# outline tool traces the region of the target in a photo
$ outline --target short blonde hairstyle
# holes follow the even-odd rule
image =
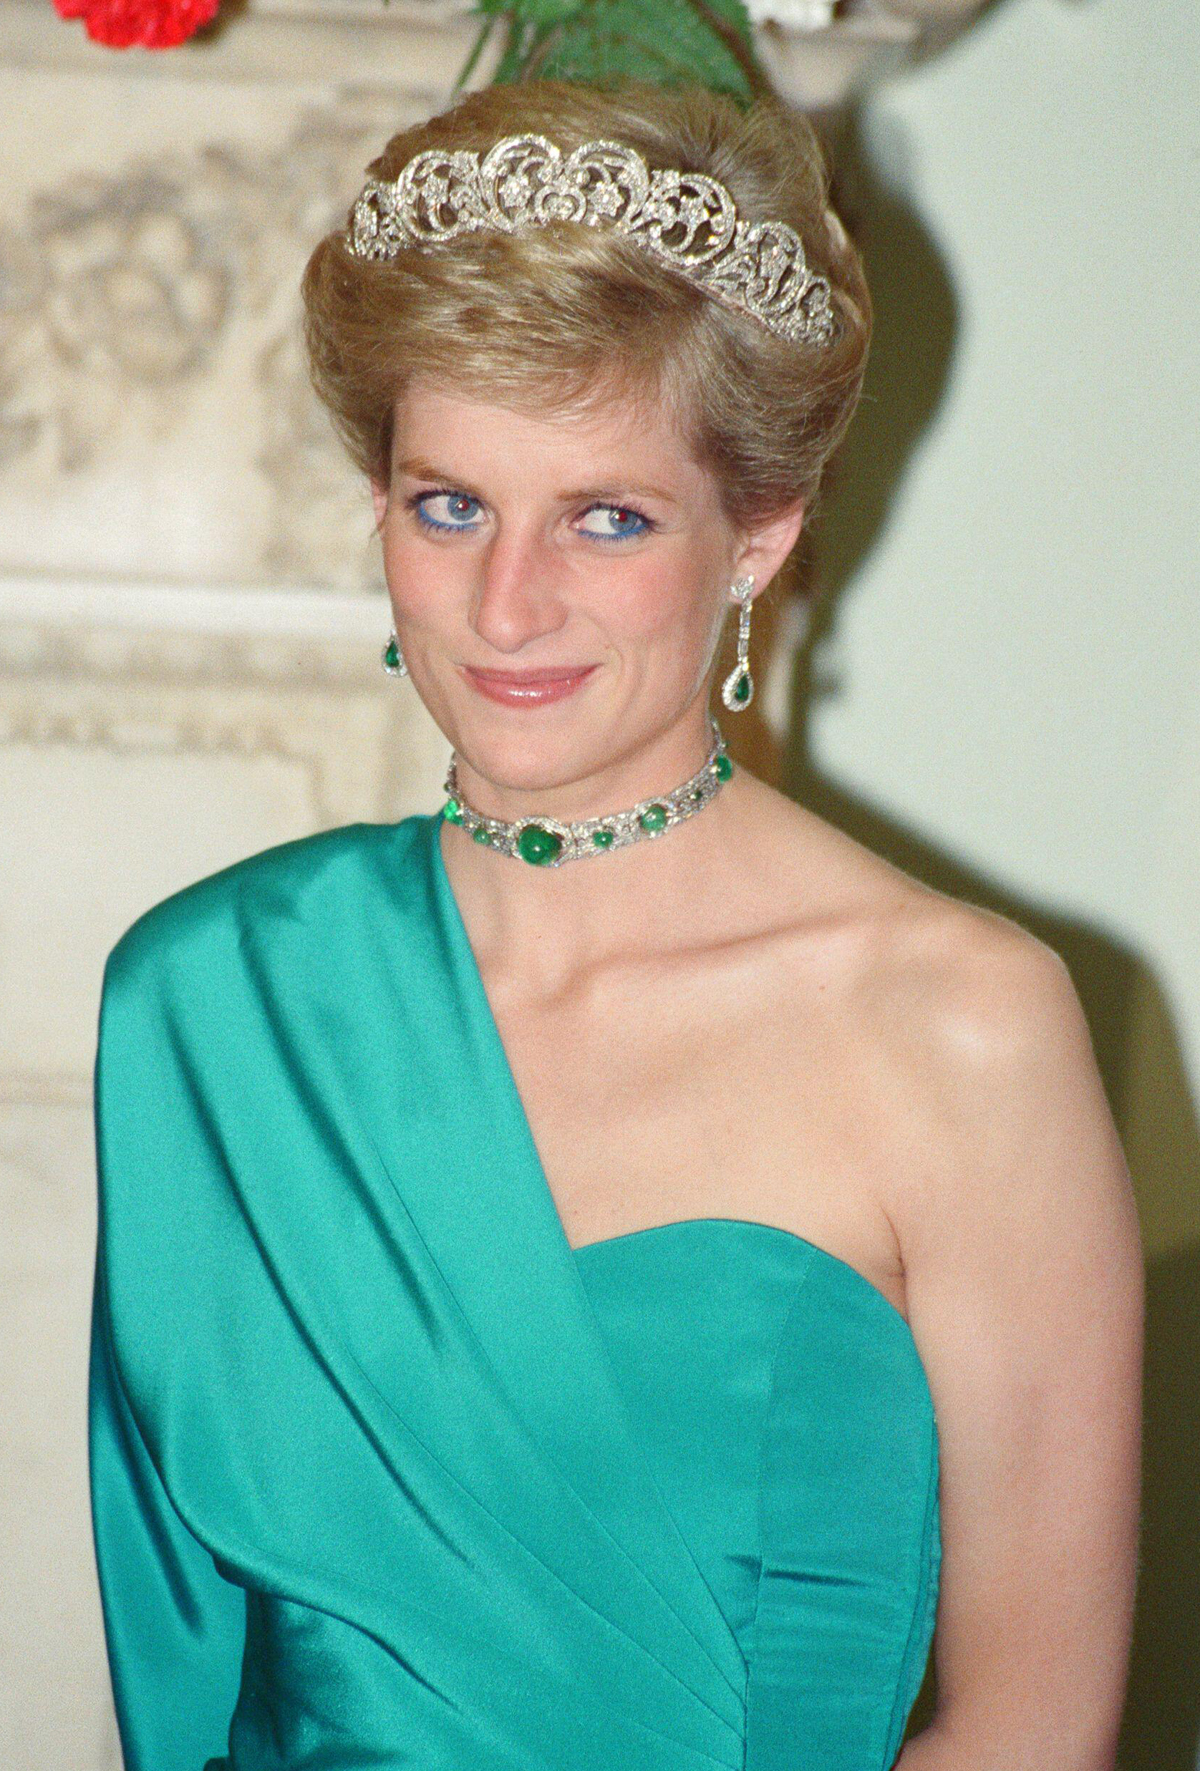
[[[727,520],[745,534],[801,498],[811,513],[825,465],[842,439],[860,397],[872,324],[871,304],[859,254],[828,206],[829,167],[811,123],[770,95],[744,112],[733,100],[697,84],[668,88],[628,79],[605,90],[563,80],[533,80],[476,89],[442,112],[393,136],[368,171],[391,181],[414,154],[427,149],[485,151],[501,135],[537,131],[567,152],[591,138],[615,138],[635,148],[651,167],[700,171],[723,182],[746,220],[782,219],[800,234],[810,266],[830,280],[839,337],[824,347],[786,342],[751,316],[730,311],[614,230],[564,220],[510,234],[479,231],[432,249],[406,248],[389,261],[356,258],[337,229],[316,246],[303,275],[305,334],[313,383],[356,465],[376,483],[389,481],[394,409],[414,375],[533,416],[585,412],[610,399],[652,400],[674,413],[691,458],[713,474]]]

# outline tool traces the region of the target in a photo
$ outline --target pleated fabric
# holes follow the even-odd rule
[[[99,1205],[89,1402],[93,1524],[113,1686],[127,1771],[469,1771],[885,1771],[924,1666],[937,1590],[936,1433],[925,1378],[904,1318],[854,1270],[796,1237],[717,1219],[574,1253],[567,1244],[441,858],[438,814],[341,828],[270,849],[187,887],[140,916],[105,965],[95,1076]],[[669,1416],[646,1414],[619,1348],[654,1342],[663,1330],[656,1298],[684,1295],[653,1262],[671,1246],[724,1271],[733,1245],[745,1251],[741,1292],[724,1306],[745,1356],[719,1358],[719,1310],[708,1341],[713,1377],[763,1372],[752,1410],[760,1435],[752,1506],[723,1508],[727,1463],[713,1466],[707,1535],[678,1491]],[[793,1268],[767,1308],[762,1253],[785,1245]],[[602,1256],[632,1289],[594,1289]],[[713,1560],[724,1518],[746,1541]],[[682,1339],[663,1356],[686,1378],[689,1349]]]

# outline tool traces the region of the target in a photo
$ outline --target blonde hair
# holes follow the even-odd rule
[[[873,320],[860,257],[828,203],[829,167],[809,121],[769,95],[745,110],[699,84],[667,88],[629,79],[605,90],[562,80],[533,80],[472,90],[447,110],[395,135],[368,169],[377,179],[393,180],[412,155],[429,148],[486,150],[500,135],[538,131],[567,151],[595,137],[615,138],[637,149],[650,166],[704,172],[727,185],[741,217],[784,220],[801,235],[810,266],[829,279],[839,328],[836,342],[820,347],[784,342],[751,316],[731,312],[613,230],[562,221],[512,234],[473,232],[431,250],[412,247],[383,262],[356,258],[337,229],[317,244],[303,275],[305,334],[313,383],[356,465],[376,482],[388,483],[395,403],[416,375],[533,416],[585,412],[608,399],[653,400],[673,412],[692,458],[713,474],[727,520],[746,533],[801,498],[811,513],[824,467],[844,435],[860,396]]]

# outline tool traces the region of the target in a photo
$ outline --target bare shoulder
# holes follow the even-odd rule
[[[908,1268],[940,1247],[945,1257],[956,1224],[1024,1226],[1067,1235],[1108,1223],[1114,1254],[1119,1244],[1130,1263],[1141,1261],[1130,1177],[1096,1058],[1089,1023],[1067,964],[1056,950],[1010,917],[935,891],[886,864],[878,882],[878,915],[869,917],[861,984],[882,1049],[910,1091],[925,1157],[905,1166],[911,1183],[896,1200]],[[991,1244],[998,1261],[1005,1251],[1002,1239]],[[1015,1258],[1024,1253],[1018,1237],[1011,1248]]]
[[[1127,1666],[1137,1568],[1144,1298],[1143,1254],[1132,1182],[1094,1054],[1089,1025],[1066,964],[1054,950],[1008,917],[928,891],[913,880],[876,875],[876,914],[867,914],[860,977],[880,1073],[890,1080],[906,1149],[888,1205],[903,1263],[907,1318],[928,1380],[938,1423],[943,1562],[936,1641],[940,1730],[1015,1761],[1048,1763],[1068,1740],[1074,1763],[1112,1763]]]
[[[1064,960],[1009,917],[939,894],[860,849],[825,838],[844,884],[847,1003],[864,1035],[862,1077],[884,1106],[870,1128],[887,1127],[888,1211],[902,1258],[907,1317],[928,1381],[938,1426],[942,1568],[937,1621],[938,1732],[998,1762],[1114,1764],[1130,1642],[1138,1554],[1144,1267],[1133,1187],[1096,1061],[1086,1016]]]
[[[1050,1035],[1073,1043],[1080,1058],[1091,1055],[1090,1035],[1074,983],[1060,954],[1013,919],[934,889],[907,873],[844,832],[789,802],[779,819],[780,851],[795,856],[795,878],[812,886],[794,893],[805,925],[813,913],[810,895],[845,967],[845,982],[856,990],[860,1008],[878,1014],[881,1034],[891,1025],[915,1061],[961,1059],[969,1070],[974,1062],[989,1071],[1002,1050],[1012,1059]]]
[[[1094,1097],[1099,1081],[1088,1022],[1066,963],[1053,948],[1011,918],[928,886],[828,823],[794,807],[802,819],[789,834],[820,900],[858,1010],[915,1076],[924,1073],[935,1093],[949,1104],[955,1078],[974,1100],[1009,1089],[1021,1096],[1049,1064],[1052,1075],[1073,1080]]]
[[[1059,953],[1016,922],[990,909],[947,898],[911,882],[909,902],[883,921],[877,934],[878,964],[868,972],[875,1016],[893,1063],[903,1067],[931,1133],[926,1161],[909,1169],[914,1182],[902,1199],[907,1265],[950,1248],[955,1228],[998,1226],[1076,1236],[1108,1223],[1111,1252],[1141,1265],[1131,1181],[1095,1054],[1089,1023],[1069,970]],[[1028,1253],[1017,1235],[1010,1243],[1014,1258]],[[1006,1251],[1003,1238],[990,1244],[998,1261]]]
[[[901,875],[881,884],[877,916],[871,919],[870,949],[862,986],[871,995],[881,1030],[891,1035],[914,1067],[923,1068],[939,1099],[951,1110],[961,1089],[971,1101],[992,1111],[1007,1088],[1021,1097],[1050,1064],[1051,1075],[1071,1071],[1077,1083],[1099,1084],[1089,1026],[1067,965],[1051,946],[1011,919],[985,907],[954,899]]]
[[[818,939],[802,945],[832,956],[830,974],[857,1034],[865,1082],[877,1109],[872,1124],[886,1128],[887,1213],[893,1224],[910,1292],[920,1268],[961,1257],[966,1239],[975,1235],[980,1259],[1029,1261],[1029,1238],[1050,1237],[1086,1244],[1131,1272],[1142,1260],[1131,1181],[1096,1059],[1088,1020],[1066,963],[1053,948],[1008,916],[932,889],[843,833],[797,809],[800,818],[784,838],[805,849],[806,876],[816,880]]]

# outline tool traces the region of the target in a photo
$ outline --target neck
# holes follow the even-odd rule
[[[699,707],[657,739],[630,754],[613,757],[603,768],[581,777],[530,788],[494,782],[454,753],[452,765],[459,800],[481,818],[512,824],[547,819],[573,824],[612,816],[650,799],[671,794],[703,768],[721,734],[706,708]]]
[[[706,900],[725,913],[747,840],[747,814],[761,785],[738,767],[701,809],[651,839],[635,841],[613,852],[552,867],[532,866],[477,844],[466,829],[443,819],[438,833],[444,864],[482,969],[521,974],[522,988],[552,992],[604,962],[641,951],[664,953],[687,941],[690,923],[704,920]],[[649,796],[635,794],[633,799],[580,814],[596,816]]]

